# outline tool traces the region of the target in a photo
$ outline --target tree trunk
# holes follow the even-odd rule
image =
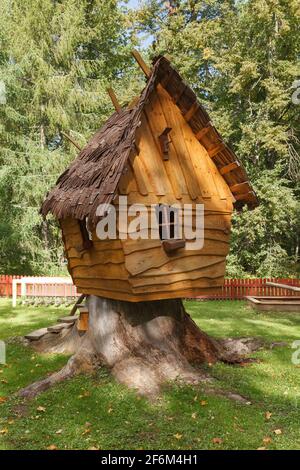
[[[215,340],[200,330],[185,310],[181,300],[177,299],[133,303],[102,298],[90,295],[87,299],[89,314],[89,326],[87,332],[81,335],[76,326],[57,334],[50,333],[32,344],[37,351],[74,353],[71,358],[62,370],[20,391],[20,395],[31,397],[60,381],[82,372],[90,372],[102,365],[107,366],[118,381],[137,390],[140,394],[153,395],[158,393],[162,384],[171,380],[178,380],[188,383],[197,383],[208,378],[198,365],[205,362],[214,363],[219,360],[227,362],[238,362],[241,358],[223,345],[221,341]]]

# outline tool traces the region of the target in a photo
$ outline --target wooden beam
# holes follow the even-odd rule
[[[138,104],[140,97],[141,96],[136,96],[136,97],[132,99],[132,101],[128,104],[127,109],[132,109]]]
[[[232,185],[231,187],[230,185],[230,189],[232,193],[237,193],[248,194],[248,193],[250,189],[249,182],[247,181],[245,182],[244,182]],[[237,200],[237,197],[236,198]]]
[[[113,89],[111,87],[107,89],[107,93],[109,94],[110,98],[115,109],[119,114],[121,110],[122,109],[115,94]]]
[[[244,193],[238,194],[234,194],[234,197],[236,201],[234,204],[239,208],[241,207],[240,204],[244,204],[246,203],[249,207],[250,208],[254,208],[258,205],[257,203],[257,199],[255,194],[253,191],[249,191]]]
[[[223,150],[225,146],[224,143],[221,142],[214,147],[210,149],[207,149],[208,155],[212,158],[216,156],[219,152]]]
[[[201,129],[195,134],[196,138],[200,141],[204,135],[205,136],[212,128],[212,124],[210,121],[207,126]]]
[[[81,151],[81,148],[78,143],[77,143],[67,134],[63,131],[59,132],[68,140],[80,151]]]
[[[137,62],[140,67],[143,71],[146,77],[149,78],[151,74],[151,70],[145,62],[140,54],[137,50],[133,50],[132,53],[133,56]]]
[[[278,283],[268,281],[267,283],[266,281],[266,285],[271,286],[272,286],[284,289],[291,290],[296,292],[300,292],[300,287],[294,286],[295,285],[290,285]]]
[[[193,116],[198,110],[200,105],[199,104],[196,100],[189,109],[184,115],[184,119],[188,122],[190,121]]]
[[[147,184],[144,177],[144,174],[141,161],[138,159],[140,159],[139,155],[134,152],[132,152],[129,157],[129,161],[132,169],[135,176],[139,192],[144,196],[146,196],[149,194],[148,191]]]
[[[233,162],[219,169],[220,174],[223,175],[224,175],[240,167],[240,164],[237,162]]]
[[[75,315],[77,309],[83,301],[85,299],[86,295],[87,294],[81,294],[80,296],[75,303],[71,310],[69,314],[69,316],[71,316]]]

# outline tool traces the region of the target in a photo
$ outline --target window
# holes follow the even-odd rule
[[[156,208],[156,214],[158,223],[159,231],[159,236],[162,242],[163,248],[168,255],[170,255],[180,248],[185,248],[185,240],[179,238],[180,230],[180,225],[179,210],[171,206],[160,204]]]
[[[156,208],[156,214],[158,222],[159,230],[159,236],[161,240],[179,239],[179,214],[178,209],[167,205],[159,204]]]
[[[83,220],[79,220],[79,224],[82,237],[82,248],[83,250],[87,250],[91,248],[93,243],[92,242],[92,235],[90,231],[88,230],[87,225],[87,220],[86,216]]]

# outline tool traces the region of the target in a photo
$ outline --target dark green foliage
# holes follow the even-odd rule
[[[250,214],[245,211],[235,216],[228,275],[287,275],[299,272],[299,201],[300,189],[299,104],[292,103],[293,83],[299,76],[299,42],[300,8],[298,0],[208,0],[204,1],[182,0],[168,2],[153,0],[144,1],[137,9],[128,11],[122,2],[115,0],[16,1],[2,0],[0,16],[0,80],[6,85],[6,104],[0,104],[0,271],[8,273],[53,273],[65,270],[59,230],[53,220],[42,222],[38,209],[43,198],[58,176],[77,153],[60,135],[61,129],[70,134],[80,145],[84,145],[93,132],[100,126],[113,109],[105,89],[112,83],[121,102],[126,103],[142,89],[143,77],[130,56],[130,49],[146,37],[144,56],[149,59],[161,53],[169,55],[173,63],[192,86],[199,98],[208,108],[217,127],[242,160],[260,197],[261,206]]]
[[[117,89],[125,88],[121,99],[129,99],[132,95],[131,87],[128,83],[133,62],[130,57],[131,43],[125,25],[125,17],[114,0],[100,0],[90,1],[68,0],[60,2],[49,0],[24,2],[20,0],[13,2],[3,0],[0,16],[0,80],[6,84],[6,104],[0,105],[0,250],[0,271],[5,273],[34,274],[59,272],[64,270],[61,236],[55,222],[51,219],[43,222],[39,214],[39,208],[46,193],[54,184],[58,176],[76,155],[76,149],[59,135],[61,130],[71,134],[80,145],[84,145],[91,135],[112,112],[112,106],[105,89],[114,81]],[[123,76],[121,84],[120,72]]]
[[[293,83],[300,76],[299,53],[300,6],[297,0],[248,0],[243,1],[223,0],[192,1],[182,0],[169,2],[149,1],[135,14],[136,28],[147,29],[153,36],[154,40],[151,55],[168,53],[172,61],[192,86],[201,101],[206,105],[222,135],[227,139],[241,159],[260,198],[261,206],[252,213],[245,211],[235,216],[231,252],[228,265],[228,274],[233,276],[250,275],[265,276],[288,275],[296,272],[299,265],[300,231],[299,227],[300,165],[300,149],[299,104],[292,103]]]

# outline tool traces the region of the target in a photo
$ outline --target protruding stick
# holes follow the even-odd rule
[[[80,151],[81,151],[81,147],[67,134],[63,131],[61,131],[61,134],[68,140]]]
[[[137,50],[133,50],[132,53],[133,56],[137,62],[140,67],[143,71],[146,77],[149,78],[151,74],[151,71],[147,64],[144,61],[140,54]]]
[[[107,91],[111,99],[113,105],[116,111],[119,113],[121,110],[122,109],[115,94],[113,89],[111,87],[107,89]]]

